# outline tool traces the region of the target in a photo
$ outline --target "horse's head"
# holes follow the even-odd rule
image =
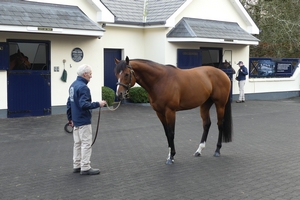
[[[29,62],[29,58],[23,54],[23,63],[26,69],[30,69],[31,67],[31,63]]]
[[[226,60],[225,61],[223,64],[224,68],[231,68],[231,64]]]
[[[118,79],[117,86],[116,94],[119,100],[122,100],[128,97],[129,90],[134,85],[136,81],[134,72],[132,68],[129,63],[129,59],[130,58],[126,57],[126,60],[121,60],[115,59],[115,62],[116,66],[114,70],[117,78]]]
[[[13,69],[22,70],[30,69],[31,68],[31,64],[28,59],[28,57],[23,54],[23,53],[18,50],[18,52],[10,56],[10,69],[13,70]]]

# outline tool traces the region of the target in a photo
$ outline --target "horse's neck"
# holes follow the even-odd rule
[[[157,83],[160,78],[165,75],[166,69],[166,68],[158,66],[152,66],[142,63],[143,64],[137,63],[139,64],[133,64],[132,67],[135,74],[136,82],[140,85],[148,92],[149,92],[154,84]]]

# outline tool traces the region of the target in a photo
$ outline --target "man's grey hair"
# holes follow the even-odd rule
[[[77,72],[78,76],[83,76],[84,73],[87,73],[91,71],[91,66],[87,65],[88,64],[84,64],[80,66],[79,65]]]

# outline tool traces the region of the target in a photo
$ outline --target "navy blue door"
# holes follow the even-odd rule
[[[198,49],[178,49],[177,52],[177,67],[183,69],[189,69],[194,67],[201,66],[202,64],[202,60],[201,51]]]
[[[8,43],[0,42],[0,70],[7,70],[9,67],[9,54]]]
[[[115,76],[114,70],[115,64],[115,59],[116,57],[119,61],[121,58],[121,51],[123,50],[117,49],[104,49],[104,86],[108,87],[116,91],[116,86],[117,80]]]
[[[28,41],[8,40],[9,47],[9,51],[12,56],[16,51],[19,51],[26,55],[31,64],[29,69],[24,70],[12,69],[7,70],[7,78],[8,82],[7,86],[8,98],[8,102],[7,117],[11,118],[13,117],[36,116],[42,116],[51,114],[51,87],[50,58],[50,42],[46,41]]]

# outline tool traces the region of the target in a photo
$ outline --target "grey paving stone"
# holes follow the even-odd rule
[[[174,165],[164,165],[168,152],[167,143],[162,126],[151,107],[126,104],[113,112],[102,108],[99,134],[96,142],[93,147],[92,166],[101,170],[101,174],[97,176],[83,176],[72,173],[72,148],[73,142],[72,135],[64,132],[63,127],[66,122],[66,115],[55,115],[43,117],[10,118],[0,119],[0,199],[118,199],[187,199],[230,200],[247,199],[251,200],[286,199],[300,199],[300,170],[299,165],[300,155],[299,138],[300,110],[300,98],[277,101],[248,101],[243,104],[232,103],[234,130],[233,142],[224,144],[221,150],[221,157],[217,158],[213,157],[217,139],[217,130],[215,108],[211,110],[212,124],[206,147],[201,158],[192,157],[197,148],[202,134],[202,127],[198,108],[177,113],[175,144],[177,152]],[[95,132],[98,111],[94,111],[93,129]]]

